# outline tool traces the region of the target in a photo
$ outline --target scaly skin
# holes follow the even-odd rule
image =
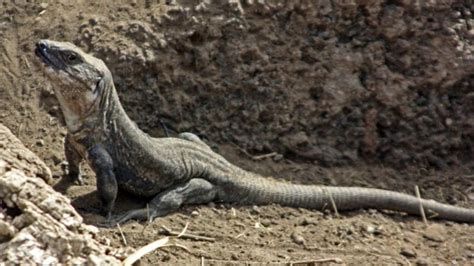
[[[332,208],[331,197],[339,211],[366,208],[384,209],[400,211],[416,215],[420,214],[420,200],[416,197],[401,193],[378,189],[355,187],[335,187],[298,185],[274,181],[244,170],[230,163],[220,155],[214,152],[196,136],[190,133],[181,133],[178,138],[153,138],[141,131],[127,115],[121,105],[109,70],[102,61],[83,52],[73,44],[44,40],[37,42],[36,53],[45,64],[46,72],[54,84],[56,95],[60,103],[68,129],[68,135],[66,139],[66,156],[70,166],[72,177],[80,178],[79,164],[84,157],[97,175],[97,189],[103,202],[108,221],[112,224],[125,222],[130,219],[152,219],[159,216],[163,216],[178,209],[183,204],[198,204],[213,201],[230,202],[261,205],[275,203],[287,206],[315,209]],[[462,222],[474,222],[474,210],[452,206],[429,200],[422,199],[421,203],[428,214],[436,214],[438,218]],[[118,187],[141,197],[154,197],[147,208],[133,210],[112,219],[111,215],[117,195]]]

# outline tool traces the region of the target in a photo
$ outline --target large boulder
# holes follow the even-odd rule
[[[45,181],[52,182],[50,171],[40,159],[23,145],[11,132],[8,128],[0,124],[0,258],[0,262],[26,264],[66,264],[71,265],[86,264],[91,265],[105,264],[109,265],[120,264],[120,256],[121,252],[106,245],[106,239],[99,239],[97,227],[83,224],[83,219],[70,204],[70,200],[54,190]]]

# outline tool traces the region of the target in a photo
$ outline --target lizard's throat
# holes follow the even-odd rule
[[[65,96],[59,91],[55,89],[55,94],[59,102],[64,118],[67,127],[69,132],[74,133],[79,131],[84,128],[89,120],[93,119],[93,114],[97,113],[96,109],[98,105],[97,102],[98,102],[97,98],[93,99],[90,95],[84,95],[77,97]]]

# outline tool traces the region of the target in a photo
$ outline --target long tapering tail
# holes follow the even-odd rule
[[[420,201],[422,205],[427,217],[432,217],[460,222],[465,222],[474,223],[474,209],[463,208],[437,202],[433,200],[421,199],[407,194],[391,191],[371,188],[353,187],[340,187],[322,186],[300,185],[278,182],[257,176],[253,176],[247,172],[243,177],[229,180],[232,184],[232,188],[228,190],[224,188],[223,195],[219,197],[225,201],[261,205],[274,203],[286,206],[307,208],[321,210],[325,208],[332,208],[333,202],[338,210],[348,210],[370,208],[382,210],[391,210],[404,212],[415,215],[420,215]]]

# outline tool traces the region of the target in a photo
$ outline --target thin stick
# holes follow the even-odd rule
[[[236,239],[244,235],[247,231],[246,230],[244,231],[243,232],[239,234],[232,238]]]
[[[177,239],[178,238],[185,234],[186,231],[189,225],[189,222],[187,222],[185,226],[181,232],[177,235]]]
[[[252,156],[254,155],[252,155],[246,150],[242,148],[236,144],[232,142],[229,142],[240,151],[250,158],[254,157]]]
[[[191,253],[189,249],[186,246],[176,243],[172,244],[164,245],[161,247],[178,247],[183,249],[189,253]]]
[[[146,207],[147,220],[143,228],[141,233],[143,233],[146,229],[151,223],[149,212],[149,205],[147,202]]]
[[[126,239],[121,228],[119,223],[117,223],[116,226],[117,226],[123,241],[124,245],[127,246],[128,246]]]
[[[180,234],[180,232],[176,232],[171,230],[163,225],[160,227],[163,229],[162,233],[169,236],[178,236],[180,235],[180,238],[187,239],[195,240],[198,241],[202,240],[203,241],[208,241],[213,242],[217,239],[209,237],[201,236],[185,233],[181,235]]]
[[[423,221],[427,226],[428,222],[425,213],[424,208],[422,202],[422,198],[421,198],[419,189],[418,185],[415,185],[415,189],[416,195],[419,201],[420,214],[421,214]]]
[[[29,71],[31,68],[29,62],[26,56],[23,56],[23,58],[28,69]]]
[[[260,160],[276,156],[279,153],[275,152],[271,152],[271,153],[256,156],[252,156],[252,159],[257,161]]]
[[[332,196],[332,192],[331,194],[328,190],[324,189],[328,194],[330,201],[336,216],[338,218],[340,217],[338,211],[336,204]]]
[[[285,265],[302,264],[310,264],[308,265],[314,264],[327,262],[342,263],[343,263],[343,260],[339,258],[324,258],[322,259],[309,260],[301,261],[291,261],[286,263]],[[235,263],[239,265],[244,264],[248,265],[253,264],[261,265],[262,264],[268,264],[268,262],[260,261],[244,261],[230,260],[210,259],[208,257],[208,261],[213,262]],[[201,259],[202,263],[203,259]]]
[[[342,263],[343,261],[342,259],[338,258],[325,258],[321,259],[308,260],[298,261],[293,261],[289,262],[290,266],[292,264],[309,264],[320,263],[327,262]]]
[[[152,252],[157,249],[163,246],[169,241],[169,240],[170,239],[167,237],[160,239],[153,242],[141,248],[129,256],[123,261],[123,265],[126,266],[130,266],[142,257],[147,254]]]
[[[205,265],[205,261],[204,263],[205,259],[202,255],[201,257],[201,266],[204,266]]]

